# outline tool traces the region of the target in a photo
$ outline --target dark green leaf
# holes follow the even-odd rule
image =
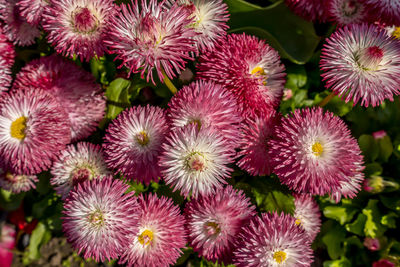
[[[357,211],[355,208],[349,207],[332,206],[328,206],[324,208],[323,212],[326,217],[329,218],[333,219],[337,221],[342,225],[350,221],[353,217]]]
[[[325,261],[323,265],[323,267],[351,267],[351,262],[344,256],[340,258],[342,259],[331,261]]]
[[[336,259],[344,255],[343,243],[345,239],[345,234],[346,236],[345,230],[340,225],[336,224],[323,236],[322,240],[323,242],[327,247],[328,253],[331,259]]]
[[[370,199],[366,208],[363,209],[362,213],[367,216],[367,218],[364,229],[364,232],[366,236],[374,238],[379,237],[386,231],[387,227],[381,224],[380,221],[381,216],[379,210],[378,206],[377,206],[379,201],[374,199]]]
[[[106,90],[105,95],[107,98],[108,105],[107,106],[107,110],[105,118],[111,120],[117,117],[118,114],[125,109],[130,106],[129,92],[129,88],[131,84],[130,81],[122,78],[118,78],[112,81]]]
[[[377,143],[374,138],[370,135],[369,135],[364,134],[359,137],[358,142],[361,149],[365,158],[370,161],[375,161],[379,155],[379,147]]]
[[[390,156],[392,155],[393,151],[393,145],[389,136],[386,135],[386,136],[377,140],[378,142],[379,147],[380,151],[379,157],[382,161],[387,162]]]
[[[365,223],[367,219],[367,216],[363,214],[360,213],[355,221],[349,224],[346,224],[345,229],[346,227],[346,230],[352,233],[362,236],[364,235],[364,231]]]

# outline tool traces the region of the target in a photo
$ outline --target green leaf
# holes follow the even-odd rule
[[[360,213],[355,221],[351,223],[345,225],[346,230],[352,233],[362,236],[364,235],[364,231],[365,223],[367,219],[367,216],[363,214]]]
[[[400,196],[397,194],[392,194],[388,196],[384,195],[379,195],[379,197],[383,205],[388,208],[396,211],[400,211]]]
[[[273,212],[275,211],[279,213],[283,212],[286,213],[293,214],[294,212],[294,197],[289,194],[285,194],[281,192],[276,190],[268,192],[269,193],[261,193],[256,190],[255,189],[254,194],[257,205],[260,209],[260,210],[264,212],[268,211]]]
[[[39,182],[36,185],[36,191],[39,192],[40,195],[46,195],[52,188],[50,181],[51,176],[49,172],[43,172],[38,175]]]
[[[351,267],[351,263],[346,257],[342,256],[339,260],[330,261],[326,261],[323,263],[323,267]]]
[[[320,40],[320,39],[315,33],[313,24],[302,19],[289,10],[284,3],[280,2],[264,8],[245,3],[239,0],[230,0],[226,2],[232,12],[229,23],[232,32],[238,33],[243,32],[257,36],[265,40],[280,53],[281,57],[286,58],[297,64],[304,64],[311,58]]]
[[[117,117],[117,115],[125,109],[130,106],[129,93],[129,88],[132,83],[128,80],[122,78],[118,78],[112,81],[106,90],[105,95],[107,98],[108,105],[107,106],[107,110],[105,118],[111,120]]]
[[[291,64],[287,67],[286,71],[287,75],[286,77],[287,81],[284,88],[288,88],[293,90],[301,88],[306,85],[307,81],[307,74],[303,65],[295,65]]]
[[[387,162],[390,156],[392,155],[393,151],[393,145],[389,136],[387,135],[382,138],[377,139],[378,143],[380,152],[379,157],[383,162]]]
[[[358,142],[361,149],[365,158],[371,162],[376,160],[379,155],[379,147],[377,143],[374,138],[370,135],[369,135],[364,134],[359,137]]]
[[[25,195],[25,193],[14,194],[9,191],[0,188],[0,208],[5,210],[8,211],[12,211],[18,209],[19,205],[20,206],[23,199]]]
[[[182,249],[183,253],[178,259],[175,264],[175,265],[179,265],[178,266],[185,263],[185,262],[194,252],[193,253],[193,248],[189,247]]]
[[[389,228],[396,228],[396,218],[400,217],[395,213],[393,212],[388,213],[390,214],[384,215],[381,219],[381,223]]]
[[[324,208],[323,212],[325,217],[333,219],[337,221],[342,225],[343,225],[347,222],[351,221],[351,220],[357,211],[357,210],[351,207],[337,206],[328,206]]]
[[[364,172],[367,177],[374,176],[378,176],[382,174],[383,170],[382,166],[378,163],[371,163],[366,165]]]
[[[387,227],[381,224],[380,221],[381,216],[379,210],[378,206],[377,206],[379,201],[374,199],[370,199],[368,203],[367,207],[362,210],[362,213],[367,216],[367,218],[364,229],[364,232],[366,236],[373,238],[379,237],[386,231]]]
[[[36,260],[40,258],[40,248],[41,246],[49,241],[51,237],[51,234],[43,223],[39,222],[35,229],[33,230],[27,250],[27,257],[28,255],[27,261],[29,262],[33,260]]]
[[[322,238],[323,243],[327,246],[328,253],[331,259],[335,259],[334,260],[338,258],[344,254],[344,250],[342,244],[344,242],[346,234],[344,228],[337,224],[335,224]]]

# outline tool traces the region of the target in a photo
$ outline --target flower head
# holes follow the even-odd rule
[[[195,123],[199,128],[204,127],[210,127],[212,131],[219,132],[235,148],[239,140],[240,131],[239,130],[239,125],[242,119],[236,100],[232,94],[220,85],[213,82],[208,82],[200,80],[183,87],[171,100],[169,104],[169,118],[173,129],[179,128],[191,123]]]
[[[67,119],[67,115],[53,96],[39,89],[33,88],[25,90],[19,90],[3,96],[0,106],[0,160],[3,169],[9,170],[13,173],[29,175],[36,174],[46,169],[51,166],[52,161],[56,156],[70,141],[70,125]]]
[[[62,224],[67,240],[78,253],[82,252],[85,259],[92,257],[97,261],[102,261],[117,258],[129,244],[129,240],[128,236],[134,233],[138,220],[138,206],[137,199],[133,197],[134,192],[125,193],[129,187],[122,182],[111,177],[100,179],[87,180],[82,183],[78,183],[76,187],[72,189],[64,204],[64,215]]]
[[[274,129],[280,122],[281,118],[280,114],[274,111],[260,116],[255,116],[255,118],[248,117],[242,124],[242,138],[239,152],[237,157],[241,157],[237,164],[242,169],[255,176],[260,175],[270,175],[272,171],[272,165],[270,157],[268,153],[268,140],[273,137]]]
[[[113,27],[110,32],[111,37],[107,42],[110,47],[110,52],[117,54],[116,58],[122,60],[124,65],[129,69],[129,73],[136,73],[140,72],[143,79],[146,73],[147,81],[151,80],[155,84],[153,77],[154,69],[162,82],[163,80],[163,70],[169,78],[173,78],[183,70],[185,66],[186,60],[192,60],[189,54],[195,51],[194,42],[192,39],[195,35],[194,29],[186,26],[193,21],[188,15],[188,10],[183,6],[174,5],[168,9],[165,1],[159,2],[156,0],[132,0],[131,5],[122,4],[121,8],[122,12],[113,19]]]
[[[230,262],[235,242],[237,235],[241,230],[255,214],[255,207],[251,205],[250,201],[242,191],[235,190],[230,185],[225,188],[214,195],[201,197],[188,203],[185,208],[185,212],[187,223],[187,230],[189,234],[189,241],[194,250],[207,259],[212,261],[219,260],[224,260],[225,263]]]
[[[152,179],[157,181],[160,174],[160,169],[158,163],[158,157],[161,151],[161,146],[165,139],[165,136],[168,130],[168,125],[166,119],[165,113],[160,107],[146,106],[145,107],[137,106],[122,112],[110,125],[105,136],[104,148],[107,165],[117,173],[121,173],[129,179],[136,180],[149,184]]]
[[[43,16],[42,16],[44,11],[47,6],[49,6],[49,0],[21,0],[16,4],[19,6],[21,14],[26,20],[29,23],[35,26],[40,24],[42,20]]]
[[[121,258],[120,263],[127,263],[128,266],[138,266],[161,267],[173,265],[182,253],[181,250],[186,245],[186,233],[184,228],[185,218],[180,213],[179,207],[174,205],[172,200],[165,197],[158,198],[157,195],[150,194],[146,196],[139,195],[139,220],[130,239],[130,243],[126,248]]]
[[[69,145],[66,149],[61,152],[56,161],[55,161],[51,170],[52,177],[50,182],[54,186],[57,193],[61,195],[64,200],[67,197],[69,192],[75,184],[81,183],[87,180],[96,179],[101,179],[110,174],[103,157],[103,152],[100,146],[91,144],[89,143],[81,142],[75,145]]]
[[[352,176],[349,177],[349,180],[345,181],[340,181],[338,186],[337,187],[332,189],[330,195],[331,198],[337,203],[343,198],[341,197],[350,198],[354,198],[361,189],[364,181],[364,175],[362,171],[364,170],[364,165],[363,167],[360,161],[359,166],[357,172]]]
[[[303,228],[308,236],[311,244],[320,230],[321,223],[319,207],[318,205],[312,197],[312,196],[305,194],[296,194],[294,203],[295,207],[294,216],[296,219],[295,223]]]
[[[380,244],[379,239],[375,238],[367,237],[364,240],[363,245],[371,251],[376,251],[380,249]]]
[[[372,267],[395,267],[396,265],[394,263],[387,259],[380,259],[379,261],[373,262]]]
[[[244,34],[232,34],[227,36],[226,40],[218,44],[215,49],[206,52],[200,56],[197,75],[201,79],[210,80],[216,83],[224,86],[234,94],[243,112],[247,114],[259,114],[263,112],[267,113],[279,105],[283,92],[285,81],[284,67],[280,60],[278,53],[264,42],[255,37]]]
[[[285,4],[297,15],[302,17],[307,20],[314,21],[319,21],[323,22],[326,21],[327,17],[326,11],[324,7],[324,3],[325,4],[323,0],[285,0]]]
[[[362,24],[362,25],[352,24],[340,29],[333,34],[327,41],[322,50],[320,65],[323,72],[322,77],[326,82],[326,86],[347,101],[353,100],[355,104],[360,101],[362,105],[367,107],[370,104],[374,107],[380,104],[386,99],[393,101],[393,95],[400,95],[400,42],[389,37],[378,26]]]
[[[340,25],[345,25],[353,23],[359,23],[366,22],[369,17],[369,9],[362,0],[328,0],[326,10],[328,14],[330,20]]]
[[[5,61],[1,63],[1,65],[4,69],[6,67],[11,68],[13,65],[15,60],[16,54],[14,45],[9,41],[4,31],[2,26],[0,26],[0,60],[4,60]]]
[[[182,195],[187,196],[191,193],[193,198],[197,198],[200,195],[208,195],[216,192],[217,189],[221,189],[225,179],[229,176],[232,169],[226,165],[233,162],[234,149],[228,145],[222,136],[209,128],[201,127],[200,130],[196,124],[190,124],[182,128],[178,128],[167,137],[167,141],[163,146],[164,153],[160,157],[160,165],[162,168],[163,177],[167,184],[173,186],[175,190],[179,189]]]
[[[69,120],[71,124],[71,131],[72,141],[76,141],[87,137],[96,130],[99,121],[103,118],[105,109],[106,102],[99,84],[96,84],[94,77],[73,63],[58,56],[54,55],[46,57],[41,57],[40,59],[32,61],[28,64],[18,73],[13,87],[18,90],[28,87],[40,88],[51,94],[58,100],[59,104],[65,111],[68,115]]]
[[[39,181],[38,180],[36,175],[22,175],[11,173],[11,172],[0,169],[0,187],[15,194],[17,194],[21,192],[25,192],[30,190],[36,188],[35,183]]]
[[[342,183],[350,183],[355,176],[361,175],[363,160],[360,149],[357,142],[351,135],[350,131],[342,120],[330,112],[324,112],[322,108],[307,109],[297,110],[288,117],[282,119],[282,123],[275,128],[275,138],[269,141],[269,151],[274,167],[274,171],[283,183],[287,185],[292,189],[300,193],[308,193],[322,195],[329,193],[334,194],[341,190]]]
[[[103,0],[99,1],[91,0],[50,0],[50,4],[44,15],[43,27],[48,33],[48,40],[55,48],[57,52],[68,57],[78,56],[82,60],[88,61],[94,56],[102,56],[106,49],[104,41],[110,30],[111,20],[117,13],[118,9],[114,4],[112,0]]]
[[[239,241],[236,249],[234,253],[234,263],[239,267],[260,267],[264,266],[279,267],[287,267],[292,266],[305,267],[311,265],[313,258],[313,252],[311,248],[311,243],[308,236],[301,227],[296,224],[296,219],[290,215],[273,213],[264,213],[259,217],[255,217],[242,231],[238,236]]]
[[[388,24],[393,25],[400,26],[400,2],[397,0],[364,0],[365,4],[367,4],[370,9],[371,7],[371,13],[375,14],[375,16],[378,20]]]
[[[3,58],[0,57],[0,95],[4,92],[8,91],[9,88],[12,81],[11,70],[11,69]]]

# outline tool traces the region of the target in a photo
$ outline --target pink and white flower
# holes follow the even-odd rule
[[[296,219],[295,224],[304,229],[309,238],[310,242],[312,243],[319,232],[321,227],[321,218],[320,220],[321,215],[318,204],[316,202],[310,195],[306,194],[296,194],[294,203],[295,205],[294,216]]]
[[[11,172],[0,169],[0,187],[15,194],[28,191],[36,188],[35,183],[39,181],[38,180],[36,175],[27,175],[15,174]]]
[[[367,5],[361,0],[328,0],[326,6],[326,12],[328,15],[330,20],[336,23],[341,26],[353,23],[360,23],[367,22],[368,19],[370,19],[369,9]]]
[[[285,4],[297,15],[302,17],[307,20],[314,21],[312,22],[319,21],[323,22],[327,20],[327,15],[325,11],[324,4],[327,4],[322,0],[285,0]]]
[[[49,6],[49,1],[47,0],[20,0],[17,4],[19,7],[21,14],[26,20],[29,23],[35,26],[40,24],[42,22],[44,9]]]

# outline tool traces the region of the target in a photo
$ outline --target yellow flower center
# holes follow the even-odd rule
[[[285,252],[281,251],[278,251],[274,253],[273,257],[276,262],[280,264],[284,262],[286,259],[287,254]]]
[[[295,224],[299,226],[300,224],[301,226],[301,220],[297,218],[295,222]]]
[[[396,39],[400,39],[400,27],[396,27],[394,31],[392,32],[392,36],[396,38]]]
[[[142,146],[144,146],[148,145],[149,141],[149,137],[147,133],[144,131],[139,132],[136,136],[136,139],[138,143]]]
[[[251,74],[259,76],[265,75],[266,74],[263,68],[259,66],[256,66],[251,72]]]
[[[96,211],[95,211],[88,216],[88,219],[91,224],[95,226],[100,226],[104,225],[104,217],[102,212],[98,210]]]
[[[205,229],[208,234],[211,235],[218,235],[221,231],[221,230],[218,224],[214,222],[207,222],[205,225]]]
[[[153,232],[149,230],[145,229],[138,237],[138,239],[139,243],[143,245],[143,246],[147,246],[148,245],[152,242],[153,238]]]
[[[321,143],[317,142],[315,142],[312,146],[312,151],[315,156],[321,156],[323,152],[323,147]]]
[[[12,137],[17,139],[22,140],[26,137],[26,133],[25,133],[27,118],[23,116],[21,117],[19,117],[19,118],[12,122],[10,129],[10,133]]]
[[[186,162],[188,168],[193,171],[198,171],[200,172],[205,170],[206,168],[206,160],[202,154],[197,152],[194,152],[187,157]]]

